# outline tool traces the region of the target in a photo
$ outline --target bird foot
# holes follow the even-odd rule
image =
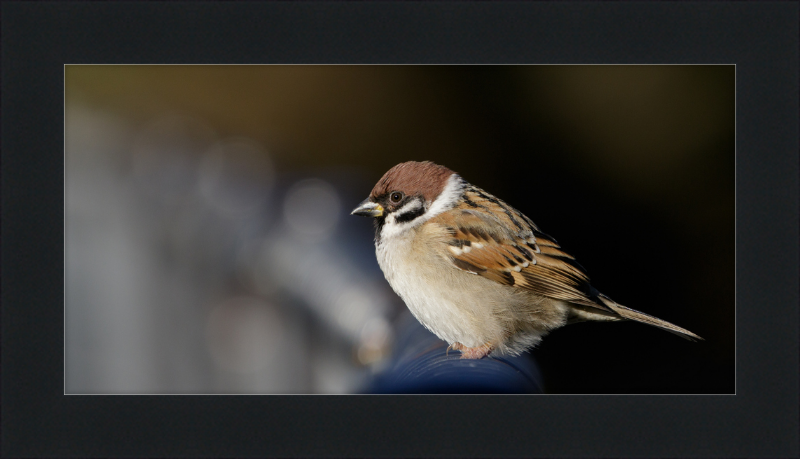
[[[488,343],[478,347],[469,348],[459,343],[454,343],[449,346],[448,350],[452,348],[461,351],[461,359],[480,359],[486,356],[493,350],[493,346]]]

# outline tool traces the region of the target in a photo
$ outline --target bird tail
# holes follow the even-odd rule
[[[687,330],[665,321],[624,306],[618,304],[601,293],[598,297],[603,303],[607,307],[624,319],[636,321],[657,327],[691,341],[704,340],[703,338]]]

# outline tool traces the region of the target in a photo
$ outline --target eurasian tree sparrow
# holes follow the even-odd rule
[[[590,320],[601,321],[633,320],[655,326],[691,340],[703,339],[693,333],[670,323],[618,304],[592,287],[583,268],[549,236],[545,234],[527,217],[498,198],[467,182],[448,168],[427,161],[401,163],[389,169],[368,196],[351,214],[376,218],[375,244],[378,262],[388,282],[422,324],[468,359],[479,359],[491,353],[517,355],[537,344],[549,331],[571,323]]]

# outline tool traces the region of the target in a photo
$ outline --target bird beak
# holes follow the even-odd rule
[[[355,215],[369,217],[382,217],[384,213],[384,209],[381,205],[371,201],[368,199],[359,204],[359,206],[352,211],[350,215]]]

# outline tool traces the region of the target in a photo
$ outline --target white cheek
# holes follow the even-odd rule
[[[415,210],[421,207],[422,203],[418,200],[414,200],[405,205],[397,211],[387,215],[384,225],[381,231],[381,238],[394,238],[434,217],[443,212],[452,208],[457,202],[461,195],[464,185],[463,180],[456,174],[452,174],[449,178],[442,192],[433,202],[425,213],[413,220],[406,222],[397,223],[395,216],[407,212]]]
[[[410,211],[416,210],[422,207],[422,202],[418,199],[413,199],[392,214],[391,216],[404,214]]]
[[[384,225],[381,231],[381,239],[391,239],[422,223],[427,219],[425,214],[410,221],[398,223],[396,219],[398,215],[402,215],[408,212],[412,212],[424,206],[420,200],[414,199],[399,209],[388,214],[385,219]]]
[[[455,173],[449,177],[446,185],[439,196],[434,201],[426,213],[426,220],[431,218],[453,207],[458,201],[462,193],[464,186],[464,181]]]

